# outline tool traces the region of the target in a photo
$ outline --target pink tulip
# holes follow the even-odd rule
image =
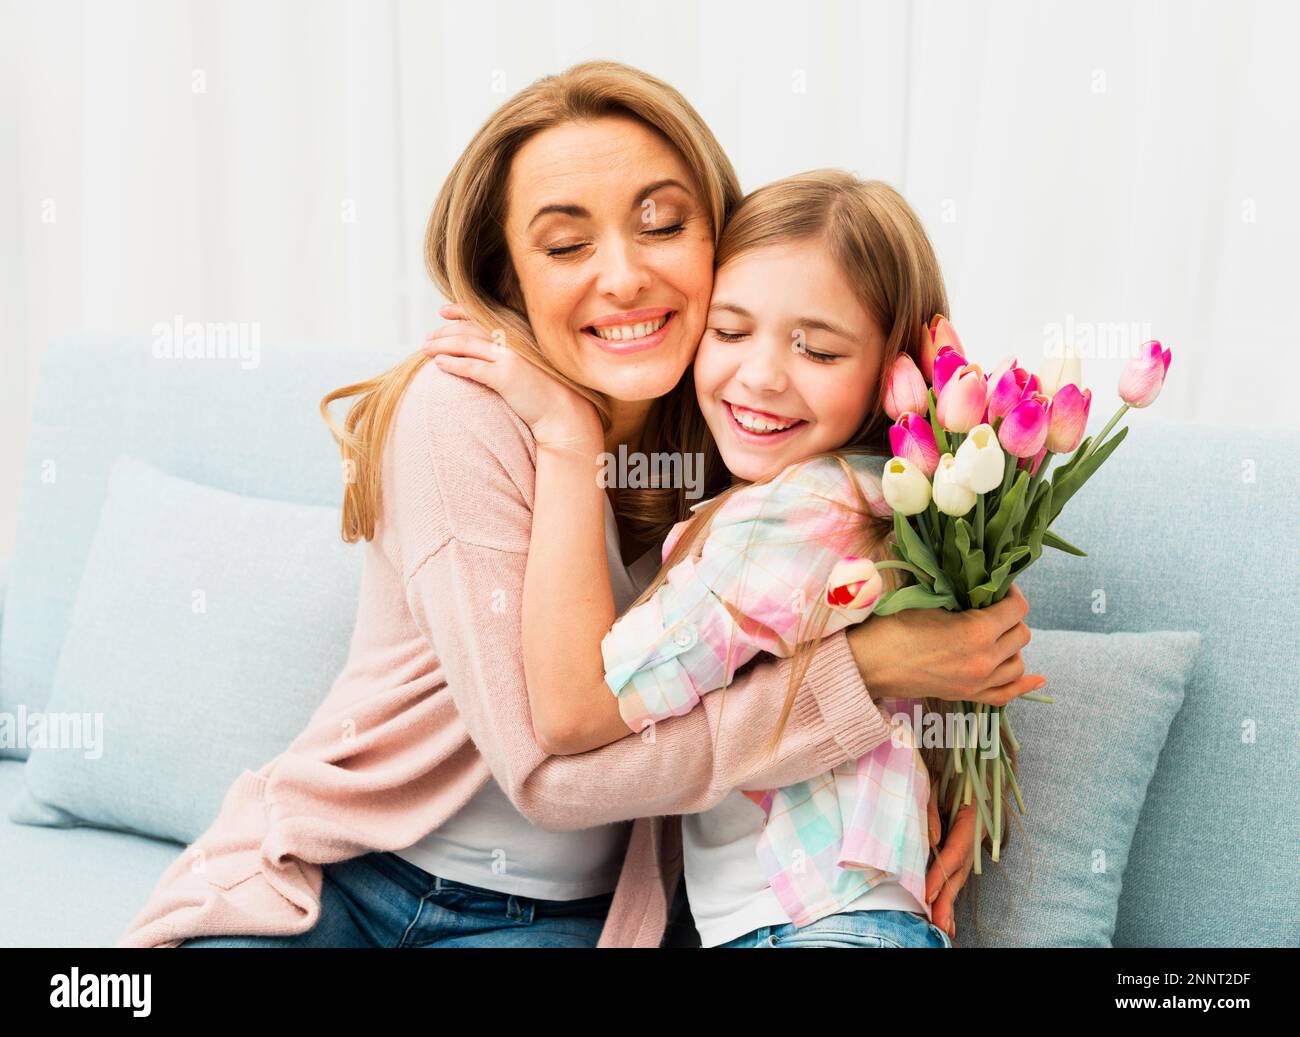
[[[933,366],[933,384],[937,400],[938,396],[952,375],[966,363],[965,357],[955,349],[950,346],[943,346],[938,353]]]
[[[1039,392],[1033,392],[1023,397],[1005,416],[999,426],[999,442],[1008,453],[1021,458],[1032,457],[1044,448],[1049,426],[1048,417],[1050,398]]]
[[[941,426],[950,432],[966,433],[984,420],[987,397],[986,378],[977,364],[967,364],[957,369],[947,381],[937,401],[936,416]]]
[[[1081,390],[1075,384],[1065,384],[1052,397],[1048,412],[1049,429],[1046,440],[1046,449],[1054,453],[1068,453],[1074,451],[1082,439],[1089,413],[1091,400],[1091,389]]]
[[[1018,365],[1017,359],[1013,356],[1008,355],[1001,359],[988,375],[988,382],[990,389],[990,396],[993,389],[1000,381],[1003,375],[1009,370],[1016,368]]]
[[[925,331],[921,356],[920,370],[927,381],[933,385],[935,361],[940,350],[945,346],[952,346],[960,355],[965,355],[960,341],[952,326],[943,315],[936,314]]]
[[[1130,359],[1123,372],[1119,384],[1119,394],[1122,400],[1131,407],[1143,408],[1155,401],[1161,391],[1171,358],[1170,350],[1162,348],[1158,341],[1152,340],[1142,345],[1135,356]]]
[[[889,431],[890,444],[893,455],[904,458],[924,474],[927,479],[932,476],[938,464],[939,454],[933,430],[927,417],[911,412],[903,412]]]
[[[991,424],[995,418],[1006,415],[1024,396],[1040,390],[1040,384],[1037,376],[1016,365],[1012,357],[1010,366],[1004,369],[996,381],[989,379],[988,420]]]
[[[928,413],[927,384],[920,371],[911,357],[904,353],[898,356],[890,370],[885,389],[884,408],[891,419],[897,420],[903,412]]]

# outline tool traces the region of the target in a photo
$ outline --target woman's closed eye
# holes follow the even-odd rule
[[[549,247],[544,250],[548,256],[561,258],[572,255],[576,255],[579,250],[589,247],[590,242],[583,242],[572,245]],[[646,230],[643,233],[660,238],[670,238],[683,231],[685,224],[684,220],[677,223],[663,227]]]

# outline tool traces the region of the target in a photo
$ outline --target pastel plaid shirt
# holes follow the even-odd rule
[[[832,568],[842,557],[860,553],[860,502],[844,469],[832,458],[818,458],[792,466],[766,484],[752,484],[734,492],[716,513],[704,541],[671,570],[655,594],[620,617],[601,643],[607,683],[619,700],[621,716],[633,731],[694,708],[702,695],[728,684],[737,669],[763,652],[788,658],[797,646],[805,617],[824,594]],[[891,736],[869,753],[812,780],[775,790],[743,792],[767,814],[756,850],[760,866],[794,925],[801,926],[842,909],[881,880],[892,877],[911,893],[929,916],[925,893],[929,777],[910,728],[898,714],[910,715],[916,699],[881,699],[876,704],[894,719]],[[892,514],[879,486],[884,457],[847,454],[846,458],[870,511],[885,518]],[[833,608],[822,636],[828,636],[864,618],[865,613]],[[689,523],[675,525],[662,549],[665,560]]]

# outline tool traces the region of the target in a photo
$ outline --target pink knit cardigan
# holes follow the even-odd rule
[[[652,739],[636,735],[579,756],[548,756],[534,742],[522,662],[520,611],[533,497],[535,446],[528,429],[493,391],[425,364],[414,376],[399,404],[384,451],[381,510],[373,539],[366,543],[357,619],[346,664],[306,727],[279,756],[234,781],[213,824],[172,863],[117,945],[167,948],[203,935],[287,935],[308,931],[320,917],[321,865],[369,853],[406,849],[447,820],[492,776],[528,821],[548,830],[569,830],[636,818],[600,946],[658,946],[681,865],[679,814],[705,811],[735,788],[776,788],[812,778],[867,752],[888,737],[889,727],[862,682],[842,632],[822,642],[803,682],[779,753],[765,758],[764,745],[789,688],[790,660],[760,661],[739,676],[725,697],[709,695],[697,710],[655,726]]]

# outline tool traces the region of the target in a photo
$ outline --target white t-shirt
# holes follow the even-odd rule
[[[576,900],[610,892],[616,887],[632,822],[622,822],[573,831],[551,832],[535,826],[517,810],[492,777],[453,817],[412,846],[395,853],[428,872],[458,882],[535,899]],[[623,566],[614,515],[607,494],[605,498],[606,550],[616,610],[621,613],[649,583],[659,566],[659,548],[652,548],[630,566]]]
[[[704,947],[714,947],[763,927],[789,924],[791,920],[770,887],[757,861],[756,852],[764,818],[763,810],[736,789],[708,812],[682,816],[683,865],[688,902]],[[924,914],[924,908],[896,880],[884,880],[843,908],[844,912],[863,910],[902,910]]]

